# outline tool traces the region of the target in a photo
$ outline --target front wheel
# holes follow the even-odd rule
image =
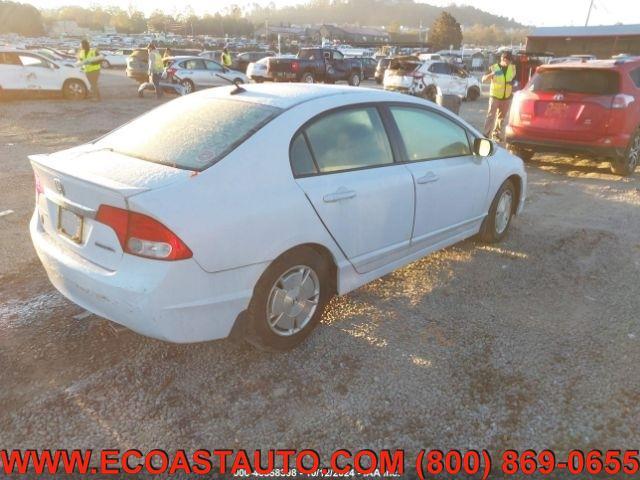
[[[101,68],[107,69],[111,67],[111,65],[108,60],[103,60],[101,63]]]
[[[184,90],[183,90],[185,95],[191,93],[195,90],[195,86],[193,82],[194,81],[188,80],[190,79],[186,79],[181,81],[181,84]]]
[[[437,91],[437,87],[434,85],[428,85],[422,92],[422,97],[430,101],[434,102],[436,101]]]
[[[632,175],[640,162],[640,129],[638,129],[632,137],[626,150],[624,155],[611,161],[611,172],[618,175],[627,176]]]
[[[79,80],[72,79],[65,82],[62,90],[63,98],[71,100],[79,100],[84,99],[87,95],[87,89],[84,83]]]
[[[234,84],[244,84],[244,81],[240,78],[235,78],[233,81]]]
[[[506,234],[511,223],[511,220],[515,210],[516,195],[515,188],[511,180],[507,180],[502,185],[495,196],[488,213],[483,222],[479,234],[479,239],[486,243],[496,243],[503,239]]]
[[[360,76],[358,73],[354,73],[352,74],[351,74],[348,80],[349,85],[354,86],[359,86],[360,84]]]
[[[248,342],[263,350],[280,351],[289,350],[304,341],[321,319],[325,307],[332,294],[330,287],[330,269],[325,260],[314,250],[308,247],[301,247],[284,254],[273,262],[262,275],[257,284],[247,312],[245,338]]]

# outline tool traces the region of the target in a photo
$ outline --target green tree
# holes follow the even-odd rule
[[[461,47],[463,37],[460,25],[452,15],[445,11],[443,11],[437,19],[433,23],[429,31],[428,41],[432,44],[434,50],[447,49],[452,45],[455,50]]]
[[[15,33],[27,36],[37,36],[44,33],[43,20],[39,11],[34,7],[30,5],[11,2],[0,1],[0,34],[7,33]]]

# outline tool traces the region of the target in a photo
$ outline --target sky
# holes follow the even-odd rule
[[[513,18],[526,25],[545,26],[584,25],[591,0],[522,0],[513,2],[492,0],[458,0],[454,3],[470,5],[489,12]],[[66,5],[97,5],[104,6],[115,5],[126,9],[132,4],[147,14],[157,8],[171,14],[178,14],[189,4],[197,14],[214,13],[232,4],[243,6],[255,3],[266,5],[272,2],[277,6],[289,5],[303,2],[296,0],[213,0],[184,0],[180,2],[173,0],[94,0],[87,2],[75,0],[21,0],[25,3],[30,3],[40,8],[55,8]],[[632,24],[640,24],[640,7],[632,7],[638,0],[595,0],[590,19],[589,25],[602,25],[619,23]],[[422,2],[445,7],[453,2],[449,0],[430,0]]]

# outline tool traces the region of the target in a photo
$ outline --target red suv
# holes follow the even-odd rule
[[[562,152],[600,156],[611,159],[611,172],[622,175],[631,175],[640,161],[640,57],[630,57],[625,59],[567,63],[540,66],[525,88],[514,95],[506,135],[506,139],[511,151],[525,160],[529,160],[535,152]]]

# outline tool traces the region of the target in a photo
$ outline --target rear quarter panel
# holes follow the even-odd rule
[[[129,199],[131,209],[145,213],[159,219],[185,242],[193,252],[195,260],[208,272],[227,270],[247,265],[269,262],[293,247],[308,243],[322,244],[330,251],[338,265],[348,263],[318,217],[304,193],[294,180],[289,161],[289,147],[291,138],[301,124],[320,111],[316,101],[313,105],[300,106],[279,116],[216,164],[185,182],[135,196]]]

